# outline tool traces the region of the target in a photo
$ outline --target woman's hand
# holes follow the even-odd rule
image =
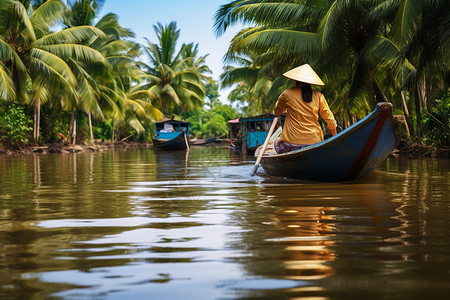
[[[332,135],[333,136],[334,136],[338,133],[337,132],[336,128],[332,129],[330,129],[330,131]]]

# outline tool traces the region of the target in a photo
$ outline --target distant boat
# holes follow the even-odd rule
[[[173,119],[159,122],[155,122],[155,135],[153,139],[153,143],[154,147],[159,149],[166,150],[184,150],[188,148],[189,142],[189,138],[190,123],[182,121],[174,120]]]
[[[216,141],[217,139],[217,137],[212,137],[214,138],[204,139],[194,139],[190,140],[190,144],[194,146],[197,145],[204,145],[212,143]]]
[[[272,114],[263,114],[244,118],[240,118],[229,121],[229,125],[231,145],[228,148],[238,152],[242,152],[243,154],[254,153],[256,149],[264,143],[271,125],[276,115]],[[282,115],[281,120],[283,124],[286,115]]]
[[[260,163],[268,175],[324,182],[340,182],[353,180],[365,176],[380,165],[390,154],[399,142],[399,132],[397,126],[397,122],[393,116],[391,103],[384,102],[378,103],[374,111],[357,123],[336,135],[326,140],[299,150],[281,154],[263,156]]]

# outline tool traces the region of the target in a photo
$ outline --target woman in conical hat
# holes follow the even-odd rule
[[[321,93],[312,89],[310,85],[325,85],[320,78],[307,63],[282,74],[286,77],[295,81],[295,87],[284,91],[279,97],[274,110],[275,114],[279,115],[286,112],[286,117],[283,130],[279,138],[275,143],[275,148],[278,154],[299,149],[314,144],[323,140],[323,133],[320,125],[318,121],[319,114],[325,121],[332,135],[336,135],[336,123],[333,114],[329,108],[325,98]]]

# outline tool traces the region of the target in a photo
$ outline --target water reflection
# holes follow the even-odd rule
[[[448,232],[450,228],[449,183],[449,161],[389,159],[381,169],[362,181],[343,184],[314,184],[265,176],[261,169],[258,176],[251,176],[252,160],[243,160],[219,148],[193,148],[188,152],[165,152],[149,150],[130,150],[70,155],[32,155],[15,158],[0,156],[0,294],[1,299],[60,298],[93,299],[153,298],[157,299],[282,298],[313,297],[331,299],[380,299],[397,292],[411,299],[420,299],[431,289],[435,295],[445,297],[450,288],[450,262]]]

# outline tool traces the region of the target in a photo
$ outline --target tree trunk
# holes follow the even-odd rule
[[[387,98],[383,92],[381,88],[376,81],[377,80],[373,80],[373,86],[377,97],[376,101],[379,102],[389,102]]]
[[[370,72],[370,70],[367,64],[366,63],[364,70],[364,79],[366,90],[368,94],[369,102],[373,109],[375,107],[377,103],[376,102],[372,85],[372,80]]]
[[[417,92],[419,99],[420,106],[423,110],[423,108],[427,109],[428,108],[427,104],[426,85],[425,75],[424,75],[420,77],[417,82]]]
[[[410,118],[409,111],[407,106],[405,97],[403,89],[402,91],[401,89],[400,93],[402,101],[402,106],[406,122],[411,136],[415,135],[414,134],[414,127]]]
[[[69,134],[70,142],[71,144],[75,144],[76,140],[76,122],[75,113],[75,109],[72,109],[71,113],[71,117],[69,127]]]
[[[347,128],[353,125],[352,123],[352,119],[353,119],[351,115],[349,107],[347,105],[346,110],[348,119],[347,124]]]
[[[111,124],[112,128],[111,141],[113,143],[115,138],[114,135],[114,126],[115,125]]]
[[[76,131],[76,118],[74,118],[73,125],[72,140],[72,145],[75,145],[76,143],[76,134],[77,136]]]
[[[88,119],[90,134],[90,139],[91,143],[94,143],[94,138],[92,124],[92,119],[91,114],[92,113],[88,112]]]
[[[36,145],[39,141],[40,132],[40,99],[37,99],[34,104],[34,109],[33,136],[34,143],[36,143]]]
[[[417,137],[420,138],[421,138],[422,134],[421,130],[422,126],[421,125],[422,121],[421,112],[421,102],[420,98],[419,91],[420,88],[418,83],[417,83],[415,88],[414,91],[416,118],[416,123]]]

